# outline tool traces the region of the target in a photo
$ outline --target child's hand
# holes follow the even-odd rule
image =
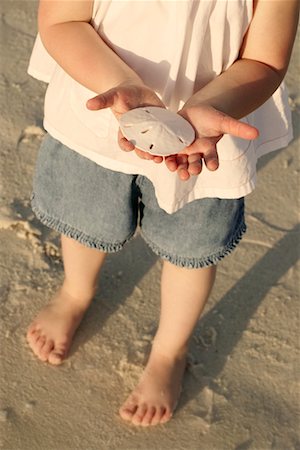
[[[156,94],[151,89],[144,85],[130,82],[125,82],[115,88],[110,89],[110,90],[87,101],[87,108],[91,110],[98,110],[110,107],[115,116],[118,120],[122,114],[134,108],[148,106],[157,106],[165,108],[165,106]],[[179,169],[179,175],[182,180],[190,178],[181,175],[185,173],[182,170],[182,163],[187,168],[190,174],[195,174],[200,173],[201,169],[199,161],[201,161],[201,154],[196,154],[189,156],[181,154],[165,158],[166,164],[170,171],[175,171]],[[135,150],[136,154],[142,159],[151,160],[157,163],[161,163],[165,159],[161,156],[153,155],[137,148],[123,136],[122,132],[119,129],[118,136],[118,142],[121,149],[125,151],[130,151]]]
[[[202,169],[202,159],[207,168],[212,171],[216,170],[219,165],[216,145],[225,133],[244,139],[252,140],[258,137],[258,130],[223,113],[208,105],[204,104],[190,107],[184,107],[178,113],[191,123],[196,132],[196,138],[194,142],[183,150],[180,154],[167,157],[165,161],[169,170],[178,172],[179,177],[183,180],[189,179],[191,175],[198,175]]]
[[[153,90],[142,84],[130,82],[124,82],[118,86],[107,91],[87,101],[87,108],[91,110],[98,110],[110,107],[115,117],[119,120],[120,116],[130,110],[135,108],[147,106],[157,106],[165,108],[165,106]],[[135,151],[138,156],[143,159],[152,160],[157,163],[161,163],[163,161],[163,157],[150,154],[137,148],[129,141],[124,136],[119,128],[118,137],[118,142],[121,149],[125,151]]]

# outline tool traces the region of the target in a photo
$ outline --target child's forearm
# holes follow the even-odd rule
[[[265,64],[252,60],[244,59],[240,59],[233,64],[230,68],[205,86],[191,97],[185,105],[185,107],[190,106],[195,106],[201,104],[207,104],[237,119],[244,117],[259,107],[271,96],[281,83],[283,78],[283,74],[278,72]]]
[[[142,84],[142,80],[101,38],[91,25],[86,22],[72,22],[59,23],[44,27],[40,27],[40,32],[41,38],[48,52],[67,73],[77,81],[89,89],[97,93],[101,93],[126,81],[132,81],[134,83]]]
[[[239,120],[259,107],[271,96],[281,83],[287,70],[297,29],[299,13],[299,0],[253,0],[253,17],[241,47],[240,58],[229,68],[189,99],[187,106],[207,104]]]

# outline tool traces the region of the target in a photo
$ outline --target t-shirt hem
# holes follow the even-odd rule
[[[240,198],[251,193],[254,190],[256,182],[256,174],[254,173],[250,180],[241,186],[232,188],[202,187],[199,189],[195,189],[187,194],[179,200],[175,200],[172,204],[166,202],[161,198],[156,189],[155,192],[159,206],[169,214],[171,214],[182,208],[186,204],[192,201],[202,198],[218,198],[231,199]],[[44,119],[44,126],[48,133],[63,144],[67,146],[72,150],[76,151],[85,157],[92,160],[96,163],[110,170],[123,172],[124,173],[134,175],[142,175],[146,177],[151,181],[155,188],[154,180],[139,167],[128,165],[122,162],[122,166],[116,161],[95,153],[93,150],[83,150],[82,147],[77,145],[54,128]]]
[[[288,146],[289,144],[293,139],[293,132],[292,127],[290,127],[286,135],[279,137],[263,143],[256,148],[257,159],[264,155],[273,151],[275,151]]]
[[[252,174],[247,182],[242,185],[234,187],[217,187],[213,186],[209,187],[205,187],[201,186],[200,188],[195,187],[185,195],[179,199],[175,199],[170,203],[163,200],[155,188],[155,182],[149,174],[143,171],[141,167],[114,160],[106,157],[98,153],[91,149],[83,149],[82,146],[77,144],[50,125],[48,121],[44,118],[44,127],[49,134],[60,142],[81,155],[89,159],[107,169],[117,172],[121,172],[130,175],[140,175],[144,176],[150,180],[154,187],[156,196],[159,206],[169,214],[171,214],[182,208],[186,204],[197,199],[206,198],[237,199],[250,194],[255,189],[256,183],[256,172]],[[286,145],[291,138],[291,132],[288,135],[266,144],[263,144],[255,150],[261,155],[271,151],[279,148]]]
[[[51,77],[50,77],[46,74],[42,72],[38,71],[34,69],[30,66],[29,66],[27,70],[28,75],[29,75],[34,78],[38,80],[46,83],[49,84],[50,80]]]
[[[199,189],[192,191],[178,201],[174,202],[171,206],[163,201],[156,192],[156,196],[159,206],[163,209],[168,213],[171,214],[182,208],[183,206],[192,201],[204,198],[236,199],[244,197],[250,194],[255,189],[256,183],[256,173],[254,173],[250,180],[241,186],[233,188],[224,188],[208,187]]]

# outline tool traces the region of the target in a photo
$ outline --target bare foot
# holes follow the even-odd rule
[[[186,365],[186,359],[184,355],[179,358],[174,358],[162,354],[152,349],[149,360],[138,385],[130,395],[120,409],[119,414],[124,420],[129,421],[133,424],[144,426],[155,425],[169,421],[176,407],[181,391],[181,384]]]
[[[84,314],[91,302],[92,298],[87,300],[77,299],[68,294],[62,287],[57,293],[49,304],[44,308],[40,312],[30,326],[27,333],[27,340],[35,355],[41,360],[56,365],[61,364],[66,357],[72,341],[73,336],[81,321]]]

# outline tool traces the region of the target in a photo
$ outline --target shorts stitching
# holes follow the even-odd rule
[[[211,266],[216,264],[227,255],[231,253],[238,244],[246,231],[247,227],[244,221],[241,222],[235,234],[226,246],[221,249],[213,254],[201,259],[197,258],[192,258],[181,256],[171,255],[151,241],[144,233],[141,229],[142,236],[145,241],[156,255],[167,261],[180,267],[189,268],[202,268]]]
[[[34,199],[35,195],[34,192],[31,196],[31,206],[34,213],[39,220],[46,226],[68,237],[69,237],[90,248],[94,248],[108,253],[112,253],[120,251],[126,243],[130,241],[133,236],[134,236],[135,232],[132,232],[123,242],[111,243],[104,242],[97,238],[93,238],[87,234],[69,225],[64,223],[58,219],[52,217],[46,213],[40,210],[35,204]]]

